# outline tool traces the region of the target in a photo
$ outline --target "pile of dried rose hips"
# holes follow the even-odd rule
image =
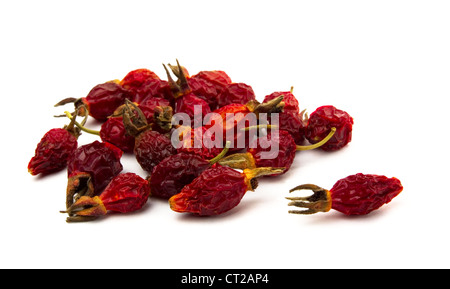
[[[292,90],[276,92],[266,96],[262,103],[257,100],[252,87],[244,83],[234,83],[223,70],[202,71],[192,76],[177,62],[177,66],[168,65],[176,81],[172,77],[166,66],[167,80],[164,80],[148,69],[131,70],[122,80],[109,81],[95,86],[86,97],[76,99],[70,98],[60,101],[56,106],[74,104],[74,112],[66,111],[63,116],[68,118],[68,124],[63,128],[54,128],[47,132],[37,146],[34,157],[28,163],[28,171],[33,175],[45,175],[67,168],[68,175],[66,201],[67,222],[77,222],[93,220],[111,211],[125,213],[141,209],[151,197],[168,199],[172,211],[204,216],[223,214],[237,206],[247,191],[257,189],[259,176],[276,177],[289,171],[297,151],[319,148],[325,151],[337,151],[351,142],[353,119],[349,114],[330,105],[317,108],[309,117],[299,109],[299,104]],[[315,194],[308,197],[291,197],[289,205],[305,208],[290,213],[309,214],[328,211],[332,208],[348,215],[366,214],[389,202],[403,190],[399,179],[376,175],[356,174],[338,181],[332,189],[328,190],[309,184],[299,186],[291,190],[311,189]],[[121,155],[125,153],[134,154],[138,163],[148,174],[146,180],[134,173],[122,173]],[[102,139],[79,147],[77,140],[82,131],[97,135]],[[89,116],[103,123],[99,132],[85,127]],[[256,123],[251,121],[254,115]]]

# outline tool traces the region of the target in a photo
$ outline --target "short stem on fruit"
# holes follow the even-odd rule
[[[230,167],[236,169],[244,170],[245,169],[251,169],[256,168],[256,165],[255,160],[252,154],[247,152],[248,153],[238,153],[232,154],[226,157],[221,159],[218,163],[221,165]]]
[[[85,127],[81,124],[75,121],[74,118],[70,112],[66,111],[64,112],[69,119],[72,120],[75,125],[80,129],[85,132],[95,135],[100,135],[100,132],[98,131],[89,129]],[[83,122],[85,123],[84,119]]]
[[[229,142],[228,140],[225,145],[225,147],[217,156],[210,160],[209,161],[209,162],[212,166],[214,164],[223,158],[227,153],[231,144],[230,140]]]
[[[257,167],[259,168],[248,169],[244,169],[243,172],[247,181],[248,189],[253,191],[258,185],[257,178],[262,176],[269,175],[273,175],[282,174],[285,170],[287,168],[281,167],[283,168],[269,167]]]
[[[296,149],[297,151],[304,150],[310,150],[318,148],[328,142],[328,140],[332,138],[336,131],[336,127],[332,127],[330,133],[323,139],[319,142],[311,145],[305,146],[296,145],[297,149]]]

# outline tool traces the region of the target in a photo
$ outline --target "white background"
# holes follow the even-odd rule
[[[450,3],[445,1],[170,1],[7,1],[0,4],[0,69],[2,110],[0,229],[0,268],[446,268],[450,268],[449,231],[449,119],[447,115],[450,93]],[[62,126],[68,121],[51,117],[72,107],[53,108],[53,104],[65,97],[84,97],[95,84],[125,76],[128,71],[138,68],[149,68],[165,79],[162,63],[174,63],[176,58],[194,75],[197,71],[218,69],[226,71],[234,82],[244,82],[252,86],[259,100],[273,91],[288,90],[292,86],[302,108],[311,112],[320,105],[332,104],[352,115],[355,121],[352,142],[343,150],[331,153],[316,151],[298,152],[292,169],[282,178],[261,179],[259,188],[245,196],[240,205],[225,215],[208,218],[198,218],[173,212],[164,201],[152,199],[142,211],[128,215],[111,215],[90,223],[67,224],[61,210],[65,208],[66,171],[43,178],[30,176],[26,167],[40,138],[51,128]],[[402,181],[405,190],[389,204],[367,216],[348,218],[337,212],[305,216],[288,214],[287,197],[290,188],[303,183],[314,183],[329,189],[339,179],[358,172],[395,176]],[[146,176],[130,155],[123,158],[124,170]],[[97,138],[83,133],[78,142],[85,145]],[[99,124],[88,122],[93,129]]]

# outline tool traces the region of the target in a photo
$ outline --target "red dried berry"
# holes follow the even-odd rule
[[[125,102],[126,99],[132,99],[133,95],[127,90],[118,84],[114,82],[107,82],[102,84],[97,85],[90,91],[86,97],[81,99],[82,103],[84,103],[89,111],[89,115],[99,121],[106,121],[109,116],[113,114],[116,109]]]
[[[193,127],[197,127],[202,126],[204,116],[211,112],[208,103],[204,100],[196,96],[192,93],[190,93],[180,97],[176,99],[174,113],[186,113],[189,117],[192,123],[188,124],[182,124],[185,125],[190,125]]]
[[[173,196],[169,199],[169,203],[172,210],[179,212],[191,213],[195,215],[204,216],[218,215],[226,212],[237,206],[245,194],[249,190],[253,191],[258,185],[256,178],[263,175],[268,174],[280,173],[284,170],[280,168],[260,168],[252,170],[245,169],[242,173],[230,168],[218,165],[207,169],[196,178],[189,184],[184,187],[181,192]]]
[[[134,94],[133,102],[140,104],[144,102],[148,98],[162,98],[168,100],[171,105],[174,100],[174,98],[172,93],[168,82],[164,80],[158,79],[149,79],[143,82],[141,86],[135,89]]]
[[[146,97],[138,106],[139,108],[145,116],[147,120],[148,123],[152,123],[154,122],[154,118],[155,110],[157,107],[169,107],[170,105],[170,101],[166,99],[163,98],[150,96],[151,97]]]
[[[272,94],[268,95],[265,96],[263,103],[265,103],[278,97],[283,96],[283,102],[285,103],[284,107],[284,111],[287,112],[296,113],[298,114],[300,112],[299,105],[298,101],[291,91],[281,91],[277,92],[273,92]]]
[[[123,168],[120,159],[122,155],[122,150],[113,145],[106,142],[101,142],[95,141],[89,144],[78,147],[68,160],[68,181],[66,203],[67,208],[71,206],[76,198],[84,195],[91,196],[100,194],[112,179],[114,177],[121,172]]]
[[[142,68],[140,69],[133,70],[127,73],[127,74],[119,83],[121,86],[135,94],[138,89],[142,86],[142,84],[148,80],[154,79],[159,80],[159,78],[154,72],[149,70],[149,69]]]
[[[116,146],[125,152],[133,152],[134,149],[135,139],[134,137],[127,134],[123,121],[123,117],[110,117],[106,122],[102,124],[99,134],[103,142],[108,142]]]
[[[294,140],[288,131],[273,129],[265,136],[260,137],[250,143],[246,153],[237,153],[226,157],[219,161],[220,164],[232,167],[238,169],[242,169],[260,167],[285,167],[283,174],[289,170],[294,160],[296,151],[315,149],[323,145],[333,136],[335,130],[333,127],[329,134],[322,140],[314,145],[304,146],[296,145]]]
[[[252,87],[244,83],[231,83],[226,86],[218,96],[218,102],[219,108],[233,103],[240,104],[245,104],[251,101],[256,99],[256,97]]]
[[[219,154],[222,150],[222,144],[219,146],[215,146],[215,135],[205,127],[203,126],[196,128],[192,129],[191,127],[179,127],[179,132],[181,129],[180,138],[183,142],[180,147],[177,148],[178,153],[184,152],[185,153],[195,154],[203,158],[208,159],[213,158]]]
[[[402,191],[403,187],[400,181],[396,178],[387,178],[386,176],[358,173],[337,181],[330,191],[311,184],[302,185],[292,189],[290,191],[306,189],[312,190],[314,194],[308,197],[292,197],[286,198],[292,201],[288,205],[306,208],[306,210],[294,210],[288,212],[298,214],[311,214],[319,212],[328,212],[331,208],[347,215],[365,215],[379,208],[383,205],[388,203]]]
[[[152,195],[163,198],[169,198],[181,191],[185,185],[189,184],[205,170],[213,165],[227,153],[228,148],[226,148],[213,158],[209,160],[200,156],[186,153],[180,153],[167,157],[156,166],[153,170],[150,183]]]
[[[337,150],[345,146],[351,141],[352,135],[353,118],[346,112],[338,109],[333,106],[328,105],[317,108],[310,116],[307,124],[305,136],[310,143],[315,143],[319,141],[329,133],[332,127],[336,127],[336,132],[332,138],[326,144],[321,147],[322,150],[329,151]]]
[[[207,102],[209,106],[211,111],[217,109],[218,107],[218,94],[216,86],[210,82],[202,78],[196,77],[190,77],[192,78],[187,78],[187,80],[193,94]]]
[[[63,213],[68,213],[69,215],[66,222],[75,222],[90,221],[107,214],[110,211],[122,213],[127,213],[139,210],[146,204],[150,195],[150,190],[148,181],[133,173],[122,173],[113,178],[112,180],[105,189],[99,196],[92,197],[84,196],[81,197]]]
[[[177,149],[173,146],[169,137],[156,131],[146,130],[138,135],[135,140],[135,144],[134,153],[138,162],[142,168],[149,173],[151,173],[154,167],[164,159],[169,156],[177,153]]]
[[[31,159],[28,165],[28,172],[33,175],[43,174],[47,174],[62,170],[66,167],[69,157],[73,154],[77,147],[77,136],[63,128],[55,128],[47,132],[40,141],[36,147],[35,154]]]
[[[217,95],[216,97],[223,91],[228,84],[232,83],[231,79],[230,78],[224,71],[218,70],[213,70],[211,71],[201,71],[190,78],[195,79],[202,79],[207,82],[211,84],[215,87]]]

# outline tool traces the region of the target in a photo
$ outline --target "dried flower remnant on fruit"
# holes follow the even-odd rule
[[[98,196],[91,197],[87,196],[82,196],[65,211],[61,212],[70,214],[66,222],[80,222],[91,221],[101,216],[107,215],[108,211],[123,213],[130,213],[141,209],[146,204],[150,194],[149,182],[136,174],[128,172],[120,174],[114,177],[102,193]]]
[[[78,147],[68,161],[68,182],[66,194],[66,208],[70,207],[78,198],[85,195],[91,197],[100,194],[103,190],[114,177],[121,172],[123,168],[120,160],[123,152],[115,146],[106,142],[93,141],[95,142]]]
[[[324,189],[318,186],[311,184],[300,185],[290,190],[290,192],[307,189],[313,191],[313,195],[306,197],[288,197],[287,199],[292,201],[288,205],[304,208],[304,210],[291,210],[290,213],[299,214],[313,214],[319,212],[326,212],[333,209],[347,215],[365,215],[375,210],[388,203],[402,191],[403,187],[400,181],[396,178],[390,178],[380,175],[367,174],[357,173],[359,174],[351,175],[336,182],[334,186],[329,190]]]

